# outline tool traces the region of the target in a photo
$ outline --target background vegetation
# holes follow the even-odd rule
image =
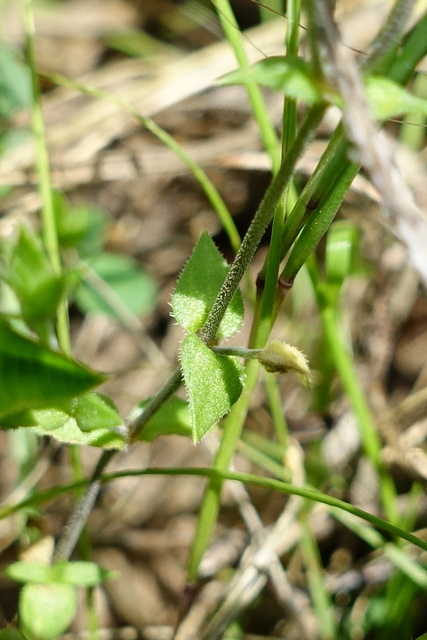
[[[53,640],[66,631],[131,638],[325,638],[421,638],[425,631],[426,499],[425,285],[427,281],[425,195],[425,68],[427,14],[425,4],[399,0],[394,3],[338,2],[333,15],[328,2],[231,3],[94,1],[43,2],[2,2],[1,83],[1,264],[0,385],[2,505],[0,511],[2,637]]]

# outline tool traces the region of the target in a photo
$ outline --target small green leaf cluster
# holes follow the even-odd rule
[[[92,587],[113,576],[111,572],[102,569],[94,563],[81,561],[73,562],[63,562],[51,565],[40,562],[22,562],[12,563],[4,572],[8,577],[24,584],[20,594],[19,609],[19,631],[10,627],[3,630],[0,636],[2,640],[9,638],[22,638],[21,630],[27,640],[53,640],[66,631],[76,614],[77,608],[77,597],[76,586]]]
[[[203,233],[181,275],[172,298],[172,309],[174,318],[188,332],[182,343],[180,357],[182,372],[188,396],[191,419],[191,429],[193,442],[199,442],[210,428],[229,412],[241,393],[243,372],[241,364],[233,357],[216,354],[203,342],[198,333],[202,328],[217,297],[228,270],[227,264],[208,234]],[[227,338],[240,328],[243,317],[243,302],[239,290],[225,313],[218,331],[218,338]]]
[[[5,252],[8,248],[10,253],[3,268],[2,278],[16,296],[20,309],[20,315],[29,328],[37,332],[42,339],[46,339],[51,330],[51,324],[55,317],[58,306],[66,291],[70,281],[69,275],[58,273],[51,264],[47,257],[37,236],[26,226],[22,226],[19,231],[18,237],[14,245],[4,248]]]

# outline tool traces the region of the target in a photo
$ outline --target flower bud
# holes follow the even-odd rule
[[[309,386],[310,382],[310,370],[306,356],[298,349],[294,346],[287,343],[276,340],[272,340],[267,344],[266,348],[261,351],[258,357],[258,359],[268,372],[285,373],[291,371],[295,371],[300,377],[305,386]]]

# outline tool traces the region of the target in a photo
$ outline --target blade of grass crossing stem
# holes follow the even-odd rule
[[[272,161],[273,173],[277,173],[280,163],[280,157],[278,140],[268,114],[264,100],[259,86],[255,83],[248,83],[246,88],[253,116],[257,122],[264,148],[269,155]],[[243,37],[241,33],[237,22],[228,0],[215,0],[213,3],[217,11],[225,36],[233,50],[237,61],[240,68],[249,72],[250,66],[248,61],[243,43]]]
[[[49,160],[46,141],[43,116],[41,108],[41,97],[36,65],[35,48],[34,44],[35,28],[32,0],[24,0],[24,22],[26,38],[26,48],[28,63],[30,68],[32,87],[32,126],[36,144],[36,154],[37,170],[39,181],[39,190],[42,203],[41,215],[42,219],[42,231],[47,254],[56,273],[60,274],[62,270],[54,212]],[[58,307],[57,318],[57,325],[58,341],[63,351],[69,355],[71,351],[67,302],[63,300]]]
[[[391,536],[405,540],[423,551],[427,551],[427,541],[373,514],[342,500],[309,487],[300,487],[284,481],[247,473],[217,470],[209,468],[173,467],[175,468],[153,468],[129,470],[101,475],[100,479],[103,483],[110,482],[125,477],[136,477],[149,475],[184,476],[226,480],[235,481],[288,495],[296,495],[308,500],[327,505],[333,512],[337,510],[348,513],[369,523],[379,530],[388,532]],[[57,498],[66,493],[88,485],[91,480],[84,480],[34,493],[29,497],[15,504],[2,506],[0,510],[0,520],[29,507],[40,505]]]

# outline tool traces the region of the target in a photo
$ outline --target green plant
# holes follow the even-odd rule
[[[108,576],[92,564],[68,562],[102,484],[120,476],[103,474],[115,451],[137,440],[150,441],[160,435],[176,434],[190,436],[195,444],[227,414],[213,469],[136,470],[135,475],[146,473],[193,474],[209,478],[187,571],[190,583],[197,582],[200,560],[207,547],[220,507],[220,494],[225,479],[239,480],[328,505],[335,513],[349,513],[426,550],[426,543],[407,531],[396,510],[396,488],[381,460],[378,433],[356,374],[342,330],[340,308],[342,287],[353,271],[356,236],[354,228],[333,221],[359,167],[349,154],[350,143],[359,144],[347,122],[337,127],[315,171],[299,195],[292,183],[296,164],[330,105],[339,106],[347,118],[348,97],[342,87],[334,85],[326,64],[321,63],[324,48],[329,51],[329,64],[339,65],[333,26],[326,2],[308,3],[310,59],[300,60],[295,30],[300,12],[299,2],[289,2],[288,56],[268,58],[250,67],[245,58],[240,35],[227,2],[217,0],[217,8],[239,63],[239,69],[220,80],[221,84],[245,84],[273,166],[273,180],[240,246],[228,212],[202,172],[188,162],[226,225],[237,256],[229,267],[207,233],[202,234],[177,283],[172,299],[173,316],[185,331],[176,371],[154,397],[142,400],[127,421],[123,419],[110,399],[91,390],[106,379],[71,358],[66,300],[73,296],[83,311],[101,310],[122,321],[127,313],[140,313],[152,308],[156,293],[152,281],[138,270],[136,262],[104,253],[94,258],[102,231],[102,214],[86,209],[73,210],[51,187],[33,46],[32,4],[26,0],[28,60],[32,79],[34,132],[37,140],[40,188],[43,204],[41,238],[28,227],[22,227],[14,241],[3,247],[2,285],[5,301],[2,308],[0,363],[5,376],[0,395],[0,412],[3,430],[23,427],[38,435],[49,435],[66,444],[88,444],[104,448],[92,478],[29,498],[33,505],[72,489],[87,488],[62,534],[50,565],[15,564],[8,567],[7,576],[25,583],[20,599],[20,629],[28,640],[54,638],[65,630],[76,612],[75,586],[93,586]],[[295,371],[309,387],[311,375],[306,359],[296,347],[269,339],[281,303],[303,267],[309,275],[333,369],[338,373],[358,420],[364,448],[379,478],[384,520],[306,486],[288,483],[285,470],[266,448],[256,461],[279,480],[229,472],[228,468],[241,439],[250,399],[258,379],[261,363],[269,373]],[[395,115],[427,112],[427,100],[415,97],[404,87],[427,48],[423,34],[427,21],[424,14],[405,38],[393,11],[365,64],[361,108],[369,105],[364,114],[381,122]],[[240,284],[270,223],[273,227],[269,250],[259,280],[249,347],[228,347],[219,343],[237,331],[244,319]],[[311,577],[309,586],[326,639],[337,637],[337,626],[328,609],[329,598],[322,584],[319,553],[304,520],[309,506],[300,515],[305,527],[300,545]],[[285,125],[282,156],[263,105],[260,84],[285,94]],[[402,570],[411,586],[425,584],[425,569],[409,559],[404,564],[398,544],[360,530],[374,548],[391,549],[394,564]],[[134,113],[142,123],[180,154],[179,146],[149,120]],[[53,627],[46,628],[44,617],[35,614],[53,604],[61,611]],[[286,428],[276,414],[277,441],[286,447]],[[296,100],[305,102],[309,108],[301,123],[296,122]],[[273,412],[278,395],[273,378],[269,377],[269,394]],[[397,225],[395,232],[412,249],[414,239]],[[323,266],[315,251],[328,233]],[[187,389],[188,403],[173,396],[183,383]],[[425,277],[417,251],[413,262]],[[225,616],[214,637],[226,630]],[[397,1],[396,8],[407,9],[410,3]],[[3,510],[3,517],[26,505]],[[354,518],[345,525],[356,528]]]

